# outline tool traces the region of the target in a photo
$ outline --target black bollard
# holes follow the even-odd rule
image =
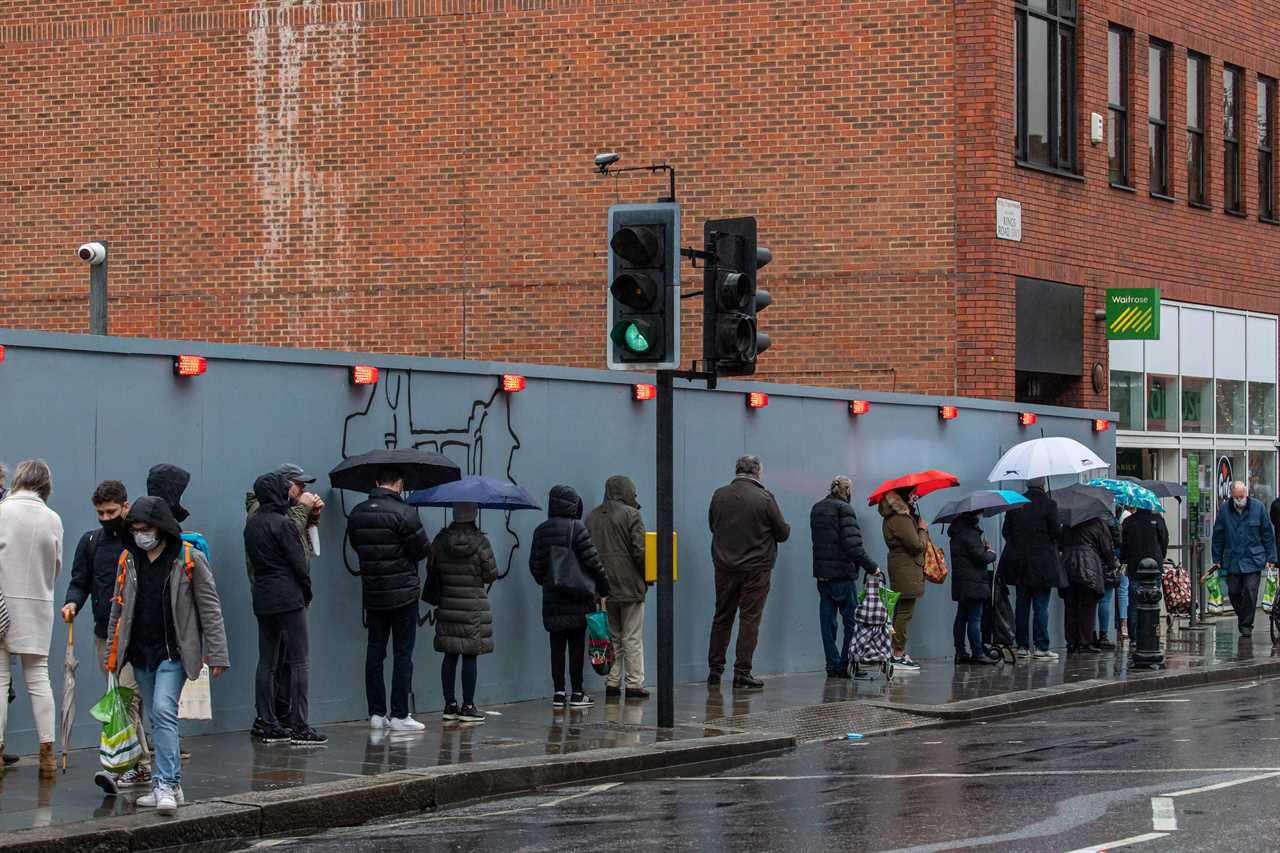
[[[1164,657],[1157,634],[1162,596],[1162,582],[1159,564],[1153,558],[1145,558],[1139,562],[1135,577],[1137,587],[1129,593],[1136,596],[1136,623],[1133,627],[1135,648],[1133,659],[1135,665],[1157,668],[1163,664]]]

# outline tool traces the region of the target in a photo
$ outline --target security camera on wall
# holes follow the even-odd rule
[[[90,242],[80,246],[78,250],[78,257],[92,266],[97,266],[101,264],[106,260],[107,254],[107,249],[105,245],[99,242]]]

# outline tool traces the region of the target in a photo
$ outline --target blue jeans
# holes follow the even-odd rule
[[[1017,589],[1015,616],[1015,626],[1016,644],[1018,648],[1031,648],[1028,640],[1029,630],[1029,622],[1033,622],[1035,649],[1039,651],[1048,651],[1050,642],[1048,627],[1048,613],[1051,589],[1029,589],[1019,585]],[[1031,616],[1034,608],[1034,620]]]
[[[1110,629],[1111,620],[1115,607],[1116,587],[1107,587],[1104,592],[1098,604],[1097,617],[1097,635],[1100,640],[1107,640]]]
[[[157,783],[176,786],[181,784],[181,762],[179,742],[178,706],[182,690],[187,679],[181,661],[166,660],[159,663],[155,670],[151,670],[135,667],[135,675],[150,724],[153,742],[153,780]]]
[[[983,655],[985,650],[982,643],[981,630],[982,618],[985,602],[981,599],[967,599],[958,602],[953,628],[953,636],[957,657],[965,657],[966,632],[971,656],[976,657]]]
[[[820,627],[826,660],[827,673],[843,672],[847,666],[847,656],[854,629],[854,614],[857,604],[857,591],[856,582],[851,580],[827,580],[816,583],[820,597],[819,608]],[[844,628],[842,645],[837,643],[837,614],[841,615]]]
[[[416,601],[395,610],[372,610],[366,612],[368,639],[366,654],[366,688],[369,716],[387,717],[387,697],[384,676],[384,664],[388,639],[392,639],[393,667],[390,700],[391,718],[403,719],[409,716],[409,694],[412,686],[413,668],[413,654],[417,632],[418,606]]]

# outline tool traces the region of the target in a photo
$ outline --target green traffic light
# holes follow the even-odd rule
[[[637,355],[642,355],[649,352],[653,346],[652,335],[647,323],[630,320],[622,320],[615,325],[610,336],[614,343],[623,348],[628,352]]]
[[[626,329],[624,335],[625,346],[629,350],[636,353],[644,353],[648,351],[651,345],[644,333],[637,324],[631,322]]]

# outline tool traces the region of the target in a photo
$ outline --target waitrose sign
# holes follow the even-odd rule
[[[1158,288],[1120,288],[1106,290],[1106,320],[1107,338],[1111,340],[1158,340],[1160,336],[1160,297]]]

